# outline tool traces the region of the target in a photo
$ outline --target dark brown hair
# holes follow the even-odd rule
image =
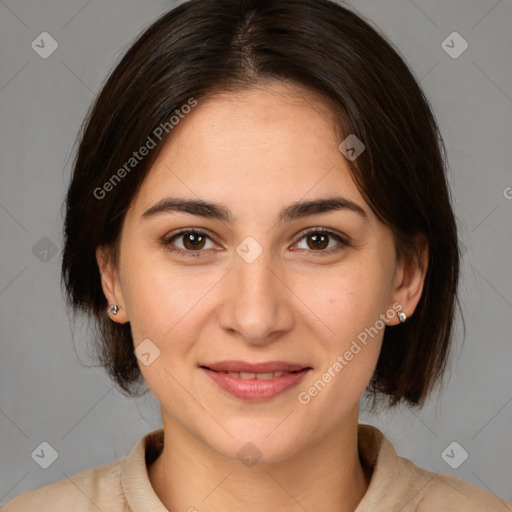
[[[398,258],[412,254],[414,234],[425,233],[429,244],[429,263],[422,296],[414,313],[405,323],[386,327],[379,360],[368,389],[373,397],[387,398],[390,407],[402,401],[421,406],[445,371],[452,333],[459,275],[459,252],[457,230],[447,183],[444,145],[427,99],[397,50],[367,21],[349,9],[328,0],[192,0],[179,5],[158,19],[135,41],[108,78],[84,122],[65,206],[65,245],[63,253],[62,276],[69,303],[75,313],[83,312],[94,318],[99,336],[95,343],[98,359],[123,392],[135,397],[135,387],[143,382],[136,358],[129,324],[120,325],[109,320],[94,250],[101,245],[116,249],[124,216],[159,151],[172,132],[169,128],[161,139],[153,136],[154,148],[114,184],[111,179],[160,126],[169,126],[169,119],[192,98],[197,101],[217,92],[240,90],[272,79],[300,85],[322,97],[336,115],[341,135],[355,134],[367,148],[354,162],[347,161],[361,194],[380,220],[393,230]],[[97,193],[108,181],[108,193]]]

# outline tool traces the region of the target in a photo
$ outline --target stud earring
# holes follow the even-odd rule
[[[108,312],[109,312],[113,315],[117,315],[117,314],[119,310],[119,305],[115,304],[108,307]]]
[[[400,323],[404,323],[405,322],[407,318],[406,314],[402,311],[400,311],[397,313]]]

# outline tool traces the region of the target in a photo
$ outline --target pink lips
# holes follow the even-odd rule
[[[279,361],[274,361],[262,363],[251,363],[231,360],[199,366],[207,375],[223,389],[236,397],[247,401],[258,402],[270,399],[297,385],[311,368],[298,364]]]

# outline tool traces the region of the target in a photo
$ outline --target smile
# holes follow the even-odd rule
[[[274,362],[252,364],[234,361],[225,361],[225,362],[199,367],[213,383],[225,393],[232,397],[252,402],[260,402],[271,399],[289,390],[299,384],[312,368],[290,363]]]
[[[284,375],[293,372],[286,372],[282,371],[270,372],[252,373],[248,372],[231,372],[219,371],[218,373],[228,374],[234,377],[244,379],[249,379],[268,380],[276,377],[280,377]]]

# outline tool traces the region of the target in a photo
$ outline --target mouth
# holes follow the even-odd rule
[[[252,379],[265,380],[269,380],[273,378],[280,377],[287,374],[293,373],[297,373],[302,370],[291,372],[280,371],[270,372],[259,372],[255,373],[251,372],[243,372],[221,371],[216,371],[216,373],[232,375],[230,376],[246,380]]]
[[[225,361],[199,366],[211,380],[217,384],[223,391],[237,398],[253,402],[259,402],[271,399],[297,385],[312,368],[300,364],[278,361],[259,363],[249,363],[241,361]]]

